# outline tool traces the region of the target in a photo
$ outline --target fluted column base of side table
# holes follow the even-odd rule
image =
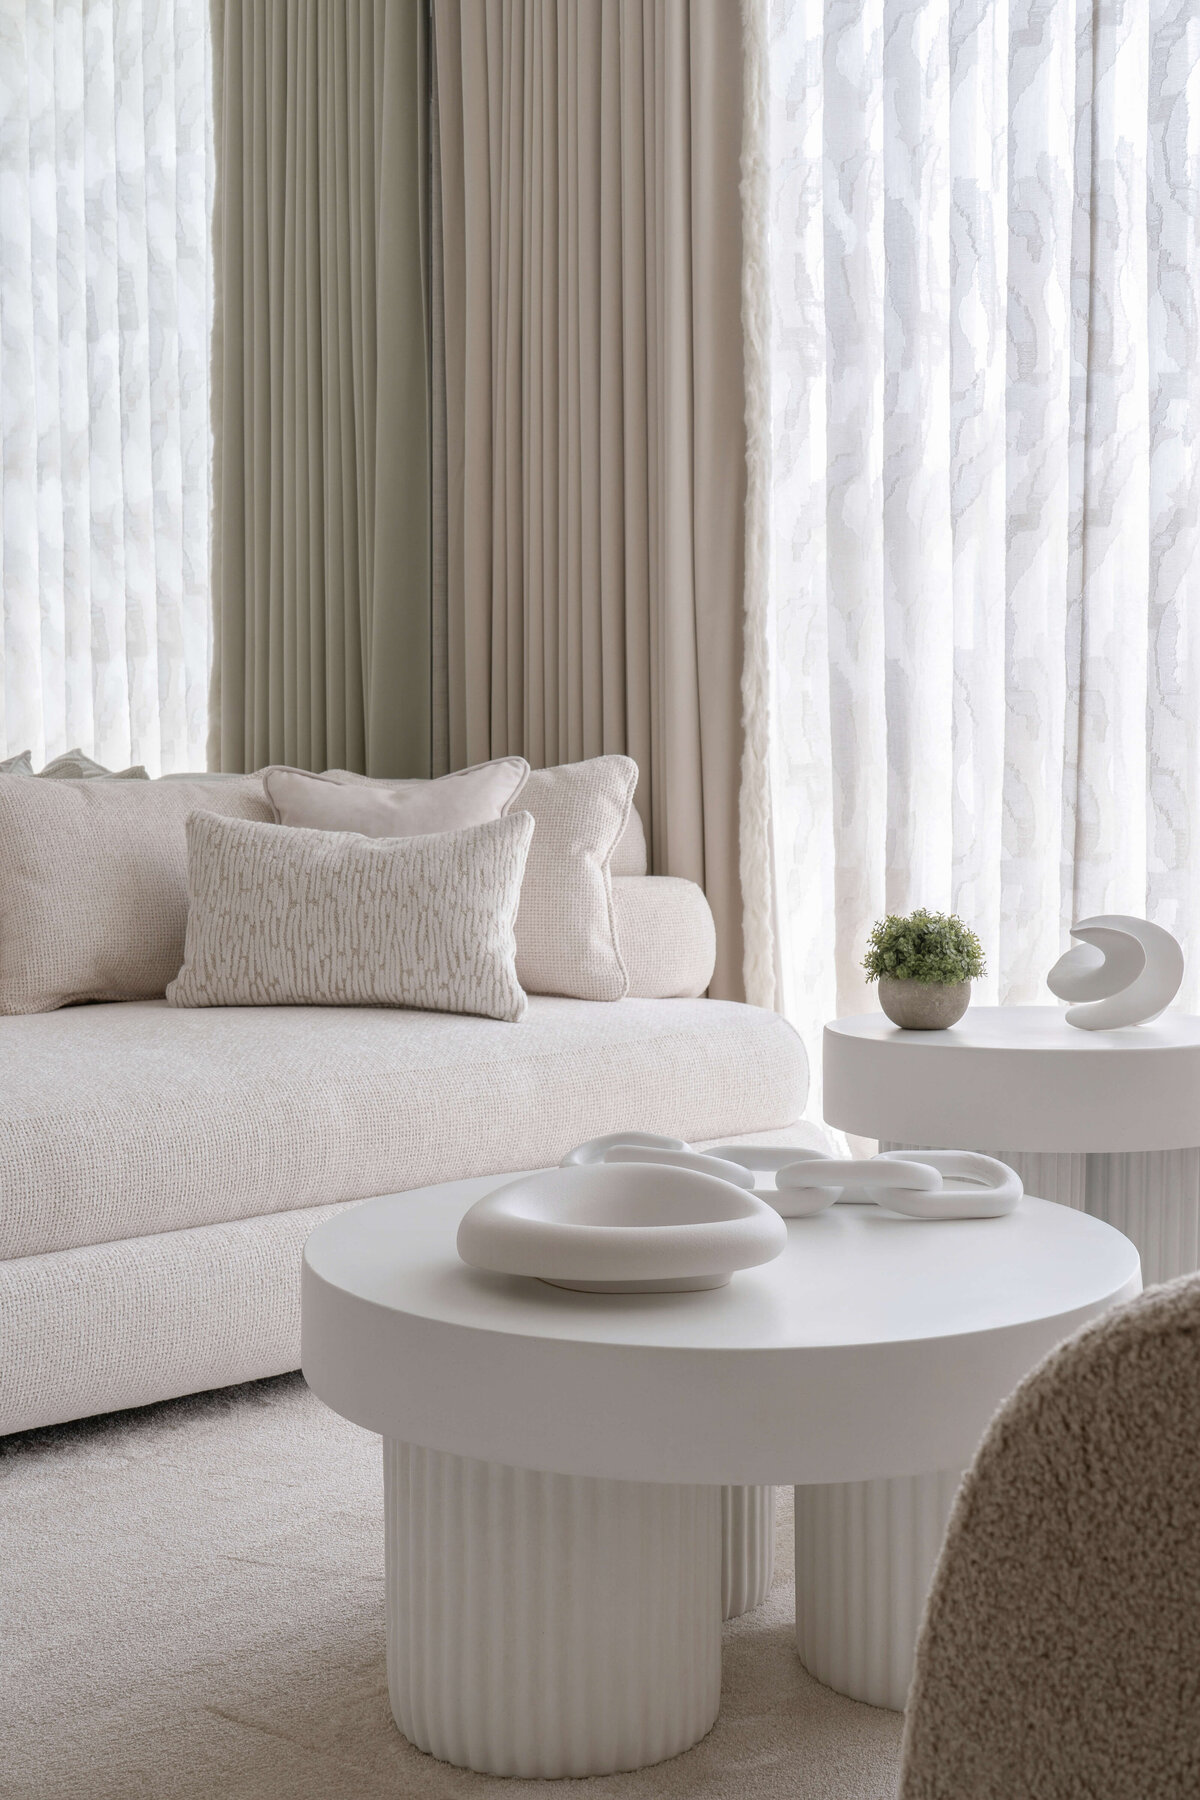
[[[796,1643],[804,1666],[820,1681],[849,1697],[878,1706],[903,1711],[911,1678],[913,1656],[925,1600],[962,1472],[958,1470],[864,1482],[796,1487]]]
[[[553,1778],[600,1775],[641,1767],[681,1753],[707,1733],[717,1717],[720,1692],[722,1516],[720,1488],[610,1481],[529,1471],[384,1440],[388,1679],[392,1710],[399,1729],[419,1748],[457,1766],[493,1775]]]
[[[1087,1211],[1113,1225],[1134,1243],[1141,1257],[1144,1285],[1161,1282],[1200,1269],[1200,1149],[1088,1154],[1087,1158]]]
[[[1149,1151],[1071,1153],[986,1150],[1017,1170],[1028,1193],[1088,1212],[1117,1228],[1137,1246],[1145,1286],[1200,1269],[1200,1148]],[[914,1148],[918,1146],[887,1143],[880,1148]]]
[[[775,1521],[776,1489],[772,1487],[743,1487],[721,1488],[722,1528],[722,1617],[728,1620],[760,1606],[765,1600],[773,1579],[775,1560]]]

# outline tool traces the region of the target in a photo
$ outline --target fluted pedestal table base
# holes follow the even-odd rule
[[[1137,1251],[1100,1219],[1030,1196],[1001,1220],[889,1221],[879,1207],[843,1206],[789,1224],[784,1253],[728,1289],[618,1301],[478,1275],[456,1259],[457,1232],[467,1207],[511,1178],[496,1175],[370,1200],[316,1227],[304,1245],[301,1346],[306,1381],[328,1405],[385,1440],[387,1651],[391,1701],[398,1727],[427,1753],[487,1774],[558,1778],[613,1773],[679,1754],[705,1734],[718,1715],[722,1615],[760,1598],[770,1574],[770,1482],[857,1483],[880,1472],[959,1467],[970,1458],[998,1404],[1062,1338],[1141,1289]],[[901,1702],[918,1613],[954,1482],[921,1479],[806,1489],[800,1495],[801,1652],[817,1675],[867,1699]],[[882,1639],[897,1652],[880,1673],[871,1660]]]
[[[776,1488],[767,1486],[741,1487],[721,1488],[722,1549],[722,1618],[728,1620],[755,1609],[765,1601],[773,1580],[775,1563],[775,1524]]]
[[[680,1754],[708,1732],[718,1715],[721,1671],[722,1507],[719,1487],[609,1481],[524,1470],[385,1440],[387,1663],[392,1713],[402,1733],[419,1748],[460,1767],[494,1775],[552,1778],[600,1775],[641,1767]]]
[[[807,1486],[795,1488],[797,1647],[803,1664],[818,1680],[847,1696],[877,1706],[903,1710],[911,1680],[913,1657],[924,1604],[961,1474],[961,1470],[862,1482]]]

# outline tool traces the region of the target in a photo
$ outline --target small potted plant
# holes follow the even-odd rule
[[[868,980],[878,980],[880,1003],[885,1014],[901,1028],[927,1030],[948,1028],[961,1018],[969,1005],[972,980],[986,972],[983,951],[976,934],[956,916],[937,913],[921,908],[905,917],[891,915],[874,924],[864,965]]]

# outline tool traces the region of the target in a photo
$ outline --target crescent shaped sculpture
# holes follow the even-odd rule
[[[1070,935],[1080,941],[1057,961],[1046,977],[1048,987],[1060,999],[1071,1002],[1065,1016],[1068,1024],[1084,1030],[1111,1029],[1150,1021],[1165,1011],[1182,983],[1184,960],[1181,946],[1167,930],[1143,919],[1125,915],[1098,915],[1073,925]]]

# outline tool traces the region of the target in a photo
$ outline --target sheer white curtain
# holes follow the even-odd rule
[[[747,709],[753,719],[743,783],[743,868],[751,997],[782,1002],[819,1065],[821,1021],[874,1004],[859,967],[869,926],[880,914],[921,904],[960,912],[980,933],[990,962],[980,999],[1048,1002],[1043,979],[1074,916],[1107,909],[1147,914],[1180,935],[1190,960],[1182,1004],[1200,1000],[1200,6],[1190,0],[744,0],[747,54],[746,221],[760,253],[747,259],[744,303],[751,355]]]
[[[2,596],[0,600],[0,757],[31,748],[35,764],[76,744],[110,767],[143,761],[151,771],[204,766],[209,642],[209,334],[212,286],[209,235],[212,172],[207,0],[0,0],[0,435],[2,439]]]

